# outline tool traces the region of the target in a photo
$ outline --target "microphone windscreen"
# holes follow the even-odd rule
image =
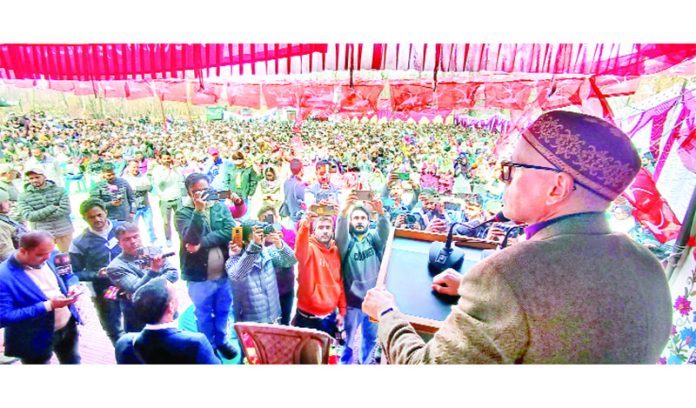
[[[505,216],[502,211],[499,211],[495,216],[493,220],[495,221],[493,222],[507,222],[511,220]]]

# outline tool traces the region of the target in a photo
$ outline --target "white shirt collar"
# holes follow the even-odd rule
[[[145,329],[150,330],[161,330],[171,328],[178,328],[178,326],[176,320],[173,321],[165,323],[151,324],[147,324],[145,325]]]
[[[113,228],[113,225],[111,221],[107,219],[106,221],[108,225],[108,227],[102,232],[98,232],[93,229],[90,226],[89,229],[90,231],[95,234],[102,237],[108,237],[108,236],[110,232]]]

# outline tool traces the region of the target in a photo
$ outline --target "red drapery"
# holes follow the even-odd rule
[[[413,83],[413,82],[394,81],[390,85],[390,89],[392,101],[392,108],[394,112],[415,112],[424,110],[432,107],[434,96],[433,87],[432,83],[426,81]]]
[[[385,86],[381,84],[356,84],[352,89],[347,85],[341,85],[339,90],[341,97],[339,102],[340,112],[351,113],[364,113],[370,111],[376,111],[379,96]]]
[[[349,44],[0,44],[0,78],[19,79],[80,80],[111,80],[184,78],[187,71],[198,77],[220,76],[221,68],[236,67],[233,74],[292,74],[323,71],[372,70],[415,70],[429,72],[465,72],[532,73],[637,76],[657,73],[693,58],[696,54],[696,44],[418,44]],[[257,63],[261,63],[266,72],[258,72]]]
[[[261,105],[260,97],[261,93],[261,88],[260,84],[246,84],[228,83],[227,93],[229,105],[247,107],[255,109],[259,109]]]
[[[661,196],[656,187],[652,177],[645,168],[641,168],[638,174],[634,180],[624,193],[629,202],[635,207],[632,214],[640,224],[649,229],[658,240],[659,242],[664,243],[676,238],[681,228],[681,224],[667,203]]]

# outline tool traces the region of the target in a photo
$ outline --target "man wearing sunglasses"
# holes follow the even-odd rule
[[[604,215],[611,202],[627,188],[640,168],[640,158],[627,136],[611,124],[587,115],[562,111],[544,113],[524,132],[509,161],[502,164],[501,178],[505,181],[504,214],[512,220],[527,224],[526,240],[483,260],[462,275],[448,270],[434,277],[432,287],[434,291],[461,297],[430,342],[424,342],[396,307],[393,296],[381,287],[368,292],[362,307],[366,314],[379,321],[378,339],[390,363],[560,363],[565,364],[588,363],[656,363],[667,341],[671,326],[671,302],[666,278],[658,260],[646,249],[622,233],[612,233]]]

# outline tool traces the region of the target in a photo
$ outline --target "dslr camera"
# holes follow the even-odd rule
[[[260,222],[255,225],[255,226],[263,230],[263,233],[266,235],[270,234],[276,231],[274,225],[266,222]]]

